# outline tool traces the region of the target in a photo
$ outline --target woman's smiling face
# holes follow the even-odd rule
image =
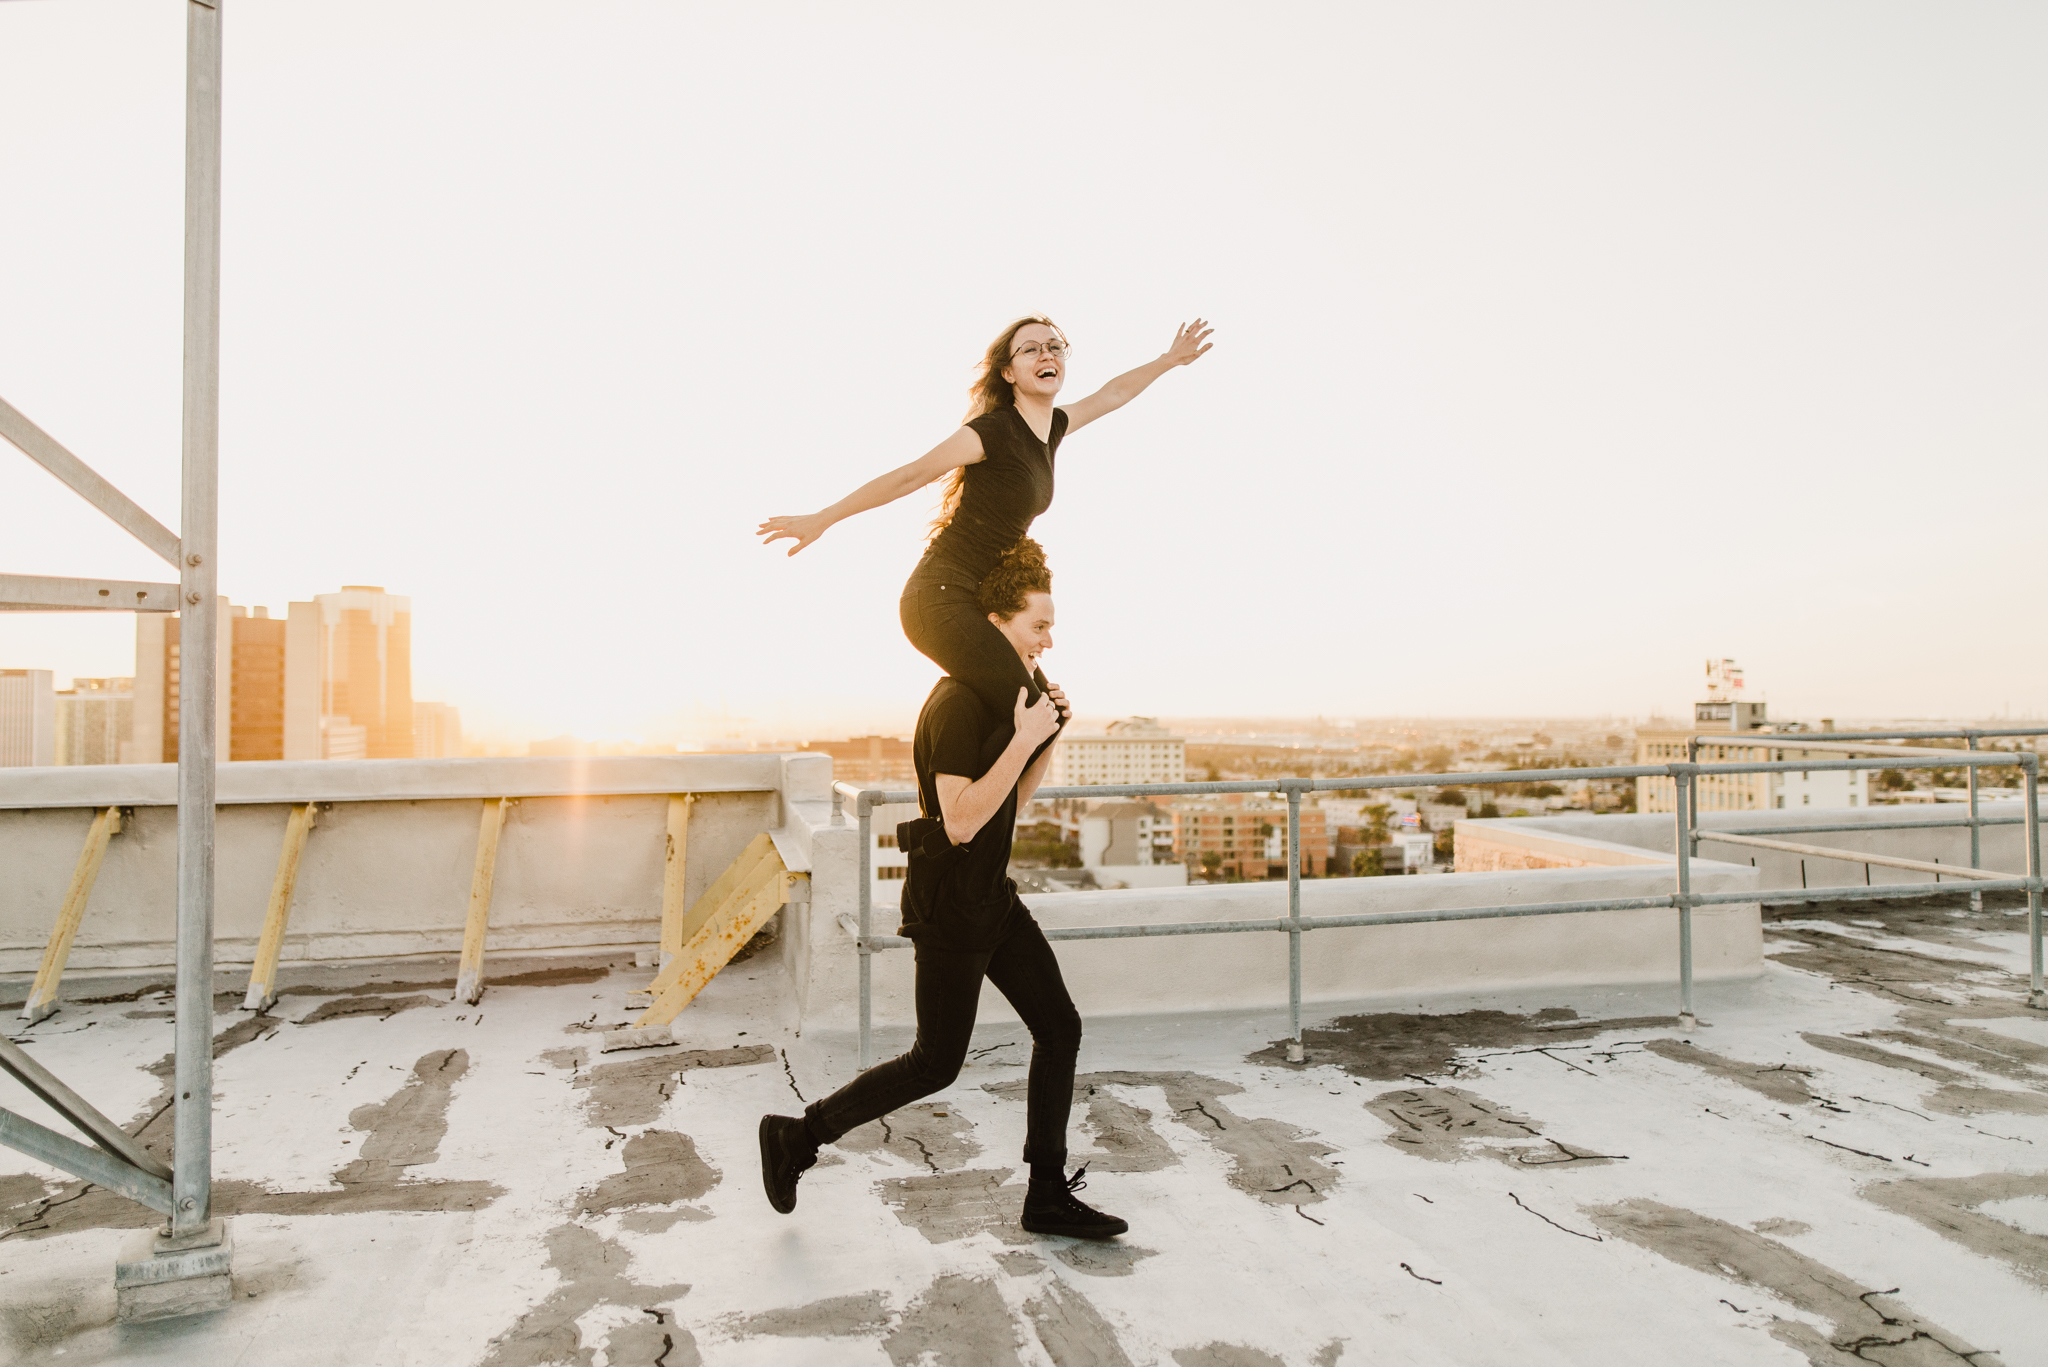
[[[1044,324],[1032,323],[1020,328],[1011,341],[1009,363],[1002,374],[1020,397],[1027,394],[1047,401],[1057,395],[1064,381],[1067,357],[1065,341],[1055,329]]]

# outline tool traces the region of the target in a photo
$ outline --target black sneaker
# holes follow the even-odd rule
[[[1064,1183],[1032,1181],[1026,1189],[1021,1226],[1029,1233],[1080,1238],[1105,1239],[1126,1233],[1129,1227],[1126,1221],[1095,1209],[1080,1201],[1073,1193],[1085,1187],[1086,1164]]]
[[[817,1149],[811,1142],[803,1120],[772,1114],[763,1117],[758,1127],[764,1187],[771,1205],[778,1213],[789,1214],[795,1209],[798,1179],[817,1161]]]

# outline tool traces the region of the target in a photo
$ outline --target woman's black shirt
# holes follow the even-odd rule
[[[976,584],[1029,529],[1035,517],[1044,512],[1053,500],[1055,454],[1069,424],[1065,409],[1054,409],[1049,441],[1040,442],[1015,406],[1004,406],[966,423],[980,436],[985,459],[963,467],[964,485],[959,505],[951,522],[934,540],[912,578],[941,578]]]

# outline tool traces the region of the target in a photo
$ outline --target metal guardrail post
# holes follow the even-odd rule
[[[1692,854],[1690,807],[1692,803],[1694,774],[1688,766],[1674,766],[1676,876],[1677,892],[1675,903],[1678,909],[1681,1001],[1678,1022],[1681,1029],[1690,1030],[1697,1027],[1693,998],[1693,984],[1690,864]]]
[[[1973,868],[1982,868],[1980,843],[1981,837],[1981,827],[1979,809],[1979,770],[1975,765],[1967,769],[1970,852],[1969,864]],[[1982,892],[1972,892],[1971,897],[1971,911],[1982,911]],[[1973,731],[1966,737],[1968,748],[1973,751],[1978,750],[1978,735]]]
[[[859,852],[858,857],[858,1070],[864,1072],[873,1064],[871,980],[873,948],[871,944],[871,888],[872,804],[870,794],[863,789],[857,800]]]
[[[1289,886],[1289,961],[1290,1039],[1286,1052],[1289,1062],[1305,1062],[1305,1053],[1302,1038],[1302,944],[1300,807],[1302,794],[1299,787],[1289,786],[1285,790],[1288,806],[1287,850]]]
[[[2048,987],[2044,987],[2042,861],[2039,812],[2039,754],[2023,753],[2018,756],[2023,766],[2026,807],[2025,815],[2026,853],[2029,888],[2028,893],[2030,956],[2030,985],[2028,1007],[2048,1011]]]
[[[181,606],[174,1108],[175,1151],[170,1234],[174,1237],[198,1236],[210,1223],[216,760],[217,639],[220,628],[217,569],[221,192],[221,15],[215,3],[188,3],[183,341],[182,480],[180,535]]]

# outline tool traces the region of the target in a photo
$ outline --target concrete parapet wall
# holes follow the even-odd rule
[[[272,761],[225,763],[217,769],[217,800],[220,805],[606,794],[611,795],[780,789],[786,770],[804,775],[805,800],[829,800],[829,758],[764,753],[725,755],[498,758],[420,760]],[[0,768],[0,810],[176,804],[176,764]]]
[[[1454,828],[1454,869],[1460,873],[1494,871],[1673,864],[1671,853],[1660,854],[1632,843],[1619,843],[1614,839],[1601,839],[1579,832],[1556,832],[1532,819],[1481,819],[1456,821]]]
[[[1527,987],[1677,981],[1677,913],[1648,910],[1319,930],[1303,937],[1303,999],[1322,1002]],[[1064,975],[1080,1010],[1090,1015],[1285,1007],[1288,1000],[1288,939],[1280,932],[1250,933],[1055,943]],[[1324,916],[1669,894],[1674,888],[1670,856],[1639,865],[1394,878],[1308,880],[1302,884],[1304,915]],[[1083,892],[1026,897],[1039,923],[1046,927],[1281,918],[1287,915],[1287,886],[1278,881],[1174,889]],[[1762,971],[1761,917],[1757,906],[1738,904],[1695,912],[1695,969],[1699,980],[1748,976]],[[857,960],[851,931],[814,920],[807,1027],[849,1029],[855,1026]],[[899,948],[874,955],[874,1020],[880,1026],[912,1023],[913,954]],[[1755,870],[1702,859],[1693,866],[1698,891],[1740,891],[1755,886]],[[1015,1020],[999,992],[984,988],[981,1019]],[[875,912],[878,934],[896,929],[894,908]]]
[[[1875,826],[1885,822],[1916,819],[1959,820],[1967,816],[1966,805],[1942,804],[1842,809],[1799,808],[1767,811],[1702,813],[1701,829],[1741,829],[1796,843],[1960,865],[1969,863],[1969,833],[1966,827],[1775,834],[1775,828],[1820,824]],[[1501,842],[1508,827],[1524,834],[1527,842],[1605,843],[1656,852],[1668,859],[1675,850],[1675,819],[1669,814],[1574,814],[1530,818],[1459,822],[1456,835],[1461,869],[1469,827],[1477,838]],[[2017,877],[2026,873],[2022,801],[1980,802],[1980,815],[2014,819],[2016,824],[1983,828],[1981,868]],[[1777,890],[1802,888],[1801,856],[1705,841],[1699,846],[1702,857],[1747,865],[1754,858],[1763,888]],[[1804,886],[1812,888],[1864,886],[1866,870],[1860,862],[1806,857]],[[1934,875],[1877,866],[1869,874],[1874,883],[1933,884]]]
[[[230,966],[252,959],[291,802],[326,802],[304,855],[285,951],[286,981],[292,964],[458,952],[483,797],[515,795],[500,850],[488,948],[493,951],[590,951],[652,946],[658,936],[667,793],[694,792],[684,899],[692,903],[755,834],[771,831],[787,865],[812,874],[809,904],[785,911],[779,948],[794,1017],[808,1027],[851,1030],[857,1018],[858,824],[832,821],[830,759],[817,755],[234,764],[220,770],[217,958]],[[71,958],[77,971],[155,969],[171,963],[175,860],[171,765],[0,772],[0,973],[24,977],[34,970],[96,806],[134,809],[109,849]],[[1676,981],[1676,913],[1656,909],[1312,931],[1304,939],[1304,997],[1315,1002],[1550,986]],[[1459,873],[1415,878],[1317,879],[1303,883],[1303,910],[1313,917],[1667,894],[1673,890],[1673,823],[1667,815],[1562,815],[1458,824]],[[1058,952],[1078,1004],[1091,1015],[1285,1007],[1287,936],[1277,932],[1060,943]],[[1058,894],[1026,898],[1045,926],[1284,918],[1287,888],[1280,882]],[[1695,913],[1696,967],[1701,980],[1761,972],[1761,919],[1754,903]],[[1800,887],[1798,857],[1708,844],[1694,865],[1696,890],[1743,892]],[[1799,842],[1960,863],[1967,859],[1967,830],[1791,834]],[[884,1026],[910,1023],[913,956],[894,949],[873,958],[875,1020]],[[1883,823],[1929,809],[1711,813],[1705,827]],[[2017,873],[2024,867],[2021,826],[1986,830],[1984,867]],[[1861,885],[1861,863],[1808,859],[1807,886]],[[993,989],[982,1004],[987,1019],[1015,1019]],[[1931,876],[1878,869],[1875,881],[1929,883]],[[874,908],[877,933],[896,930],[895,908]],[[1985,814],[2018,815],[2019,803],[1985,804]]]
[[[830,761],[823,757],[769,755],[231,764],[221,766],[217,838],[216,956],[228,965],[252,961],[292,801],[325,801],[301,862],[283,962],[298,963],[459,952],[474,861],[482,796],[514,795],[499,850],[488,943],[489,950],[590,950],[655,944],[658,933],[666,836],[666,793],[694,791],[684,897],[693,902],[755,834],[784,827],[788,809],[801,805],[821,822],[829,820]],[[176,868],[175,808],[167,807],[174,765],[0,771],[0,974],[30,974],[38,963],[96,806],[132,806],[135,810],[109,847],[69,961],[74,970],[155,968],[172,963]],[[812,842],[792,836],[784,859],[806,868]]]

